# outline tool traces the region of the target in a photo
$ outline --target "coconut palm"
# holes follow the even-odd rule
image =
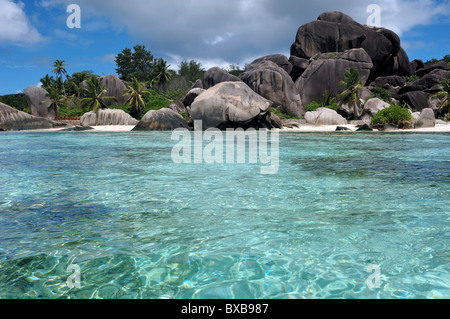
[[[155,75],[152,82],[162,87],[172,79],[173,75],[173,73],[169,68],[170,65],[167,65],[167,61],[163,60],[165,59],[159,58],[154,65]]]
[[[55,118],[58,119],[59,115],[58,114],[59,106],[66,103],[66,98],[63,94],[62,96],[60,89],[55,85],[52,86],[52,87],[48,89],[48,94],[47,92],[46,96],[48,99],[41,102],[39,104],[50,103],[49,107],[48,105],[49,112],[53,110],[55,114]]]
[[[361,114],[360,107],[361,109],[361,102],[359,96],[359,92],[364,88],[363,84],[364,78],[361,78],[358,69],[354,68],[350,68],[346,70],[346,71],[344,76],[346,80],[339,81],[339,85],[344,86],[345,90],[340,94],[339,94],[338,98],[340,101],[340,105],[345,104],[349,105],[354,107],[354,117],[359,118]]]
[[[63,92],[65,97],[66,95],[64,84],[62,77],[64,74],[67,78],[67,72],[65,68],[66,65],[64,60],[55,60],[55,61],[52,66],[53,68],[53,72],[60,81],[62,84]]]
[[[81,93],[87,97],[80,100],[80,104],[83,108],[87,108],[89,110],[93,110],[97,116],[99,109],[107,108],[105,102],[112,100],[117,101],[117,98],[113,97],[108,97],[104,96],[107,91],[106,87],[101,85],[100,79],[96,76],[92,76],[87,82],[88,87],[87,89],[83,88],[81,89]],[[97,123],[98,117],[97,117],[96,121]]]
[[[444,115],[450,112],[450,77],[449,75],[449,79],[443,80],[440,85],[440,90],[437,94],[433,96],[433,99],[439,99],[443,100],[439,109],[439,114]]]
[[[146,89],[145,83],[142,83],[137,80],[137,78],[133,78],[131,82],[128,84],[130,88],[123,90],[123,96],[126,96],[130,98],[125,103],[132,106],[131,112],[132,116],[138,118],[142,115],[142,113],[145,108],[145,103],[143,99],[143,96],[151,94]],[[141,107],[142,104],[142,109]]]
[[[53,76],[49,76],[48,74],[41,78],[40,81],[42,84],[42,86],[41,87],[46,90],[49,91],[54,84],[55,82],[55,78],[54,80]]]

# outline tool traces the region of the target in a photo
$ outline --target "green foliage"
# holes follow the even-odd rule
[[[145,83],[140,83],[136,78],[132,78],[134,79],[129,83],[129,88],[123,90],[123,96],[127,96],[129,98],[125,104],[131,105],[131,114],[134,118],[141,119],[143,110],[145,107],[145,102],[143,99],[146,95],[150,94],[146,89]]]
[[[392,97],[392,95],[390,91],[386,89],[381,87],[377,87],[373,92],[372,98],[377,98],[384,101],[388,103],[391,103]]]
[[[14,94],[10,95],[5,95],[0,97],[0,102],[4,104],[8,105],[18,110],[30,113],[27,101],[24,94]]]
[[[185,120],[189,120],[189,115],[186,113],[180,113],[180,114]]]
[[[133,77],[142,82],[148,82],[152,80],[153,68],[155,60],[153,56],[150,51],[146,50],[144,45],[136,45],[133,49],[134,51],[126,47],[122,52],[117,55],[115,60],[117,67],[116,69],[117,73],[121,79],[127,81],[131,81]]]
[[[393,123],[397,124],[403,121],[410,122],[412,121],[412,116],[409,110],[399,105],[391,105],[391,106],[378,112],[372,119],[371,123],[375,125],[378,124]]]
[[[240,70],[239,64],[230,64],[228,68],[225,70],[230,74],[238,77],[245,71],[241,69]]]
[[[152,89],[148,90],[149,94],[144,97],[145,107],[143,114],[144,112],[144,114],[151,110],[158,110],[163,108],[167,108],[169,106],[170,100],[165,97],[159,93]]]
[[[418,80],[419,80],[419,76],[415,75],[411,75],[411,76],[406,77],[406,81],[410,83],[412,83]]]
[[[153,75],[151,83],[158,86],[159,88],[164,89],[165,85],[173,78],[174,74],[169,68],[170,65],[167,65],[167,61],[163,60],[165,59],[160,58],[159,60],[158,58],[154,64],[153,73]]]
[[[319,108],[328,108],[336,111],[339,110],[340,106],[337,102],[334,96],[334,92],[325,91],[323,94],[323,98],[321,102],[312,101],[312,102],[308,104],[306,110],[309,111],[315,111]]]
[[[80,103],[81,107],[85,109],[92,110],[97,113],[100,108],[104,109],[106,106],[105,102],[109,100],[113,100],[117,101],[117,98],[104,96],[108,90],[103,86],[102,86],[98,77],[97,76],[93,76],[87,81],[88,89],[81,89],[81,93],[87,97],[82,99],[81,98]]]
[[[364,88],[363,83],[364,79],[360,77],[358,69],[354,68],[350,68],[345,71],[345,80],[339,81],[339,85],[344,86],[345,90],[338,96],[339,102],[340,100],[340,105],[345,104],[350,106],[354,105],[354,117],[359,118],[361,112],[360,107],[361,109],[361,102],[359,96],[359,92]]]
[[[198,79],[202,80],[204,75],[205,71],[200,62],[194,61],[196,60],[191,60],[188,62],[187,60],[183,60],[180,64],[178,73],[181,77],[185,78],[188,82],[193,84]]]
[[[271,108],[270,112],[276,115],[281,119],[283,120],[296,119],[300,119],[297,117],[291,116],[283,113],[277,108]]]

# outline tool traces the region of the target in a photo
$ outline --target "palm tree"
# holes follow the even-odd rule
[[[439,109],[439,114],[444,115],[450,112],[450,77],[449,75],[449,79],[443,80],[441,83],[440,87],[440,91],[433,96],[433,99],[439,99],[443,100],[443,101]]]
[[[132,106],[131,112],[133,117],[138,118],[142,115],[142,112],[145,108],[145,103],[143,99],[143,96],[151,94],[146,89],[145,83],[141,83],[135,78],[127,85],[130,85],[128,89],[123,90],[123,96],[128,96],[129,98],[126,103]],[[141,109],[141,105],[143,106]]]
[[[63,82],[62,77],[64,74],[67,78],[67,72],[65,68],[66,65],[64,60],[55,60],[55,61],[52,66],[53,67],[53,71],[62,84],[63,92],[65,97],[66,95],[64,84],[64,80]]]
[[[106,101],[111,100],[117,101],[117,98],[113,97],[105,97],[104,95],[107,91],[106,87],[101,85],[99,78],[97,76],[93,76],[87,80],[88,89],[82,88],[81,93],[87,97],[80,100],[80,106],[85,107],[89,110],[93,110],[97,116],[99,109],[103,109],[107,107],[105,103]],[[98,116],[96,118],[96,125],[98,120]]]
[[[58,114],[59,106],[62,104],[66,103],[66,97],[62,95],[61,94],[60,89],[55,85],[54,84],[51,88],[50,87],[46,96],[48,99],[41,102],[40,103],[40,104],[49,103],[51,104],[47,107],[50,111],[53,110],[55,114],[55,118],[58,119],[59,115]]]
[[[364,88],[363,84],[364,78],[360,78],[358,69],[354,68],[350,68],[346,70],[346,71],[344,76],[346,80],[339,81],[339,85],[344,86],[346,89],[337,97],[340,101],[340,105],[345,104],[349,105],[354,107],[354,118],[359,118],[361,114],[360,110],[361,102],[359,96],[359,92]]]
[[[54,80],[53,76],[49,76],[48,74],[41,78],[40,81],[42,84],[42,88],[48,91],[49,91],[54,84],[55,82],[55,78]]]
[[[170,65],[167,65],[167,61],[161,58],[156,61],[154,68],[155,72],[155,75],[152,81],[153,82],[157,84],[161,87],[162,87],[173,78],[173,73],[169,68]]]

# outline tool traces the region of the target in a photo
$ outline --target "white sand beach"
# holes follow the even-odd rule
[[[117,126],[95,126],[93,127],[94,131],[103,132],[129,132],[136,126],[130,125],[121,125]]]
[[[278,130],[281,132],[333,132],[337,130],[338,125],[321,125],[323,126],[315,125],[303,124],[298,127],[292,128],[285,128]],[[421,128],[409,129],[401,129],[390,131],[388,132],[420,132],[435,133],[450,132],[450,123],[446,124],[438,124],[434,127]],[[350,124],[347,125],[339,125],[339,127],[345,127],[352,131],[357,131],[357,126]]]

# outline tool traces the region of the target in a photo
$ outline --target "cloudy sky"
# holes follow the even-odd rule
[[[177,70],[182,59],[194,59],[200,62],[206,69],[216,65],[224,67],[232,63],[242,66],[258,57],[274,53],[289,55],[289,49],[294,40],[298,27],[316,19],[322,12],[339,10],[349,15],[364,25],[370,15],[366,10],[371,3],[381,7],[381,25],[398,33],[411,60],[419,58],[425,61],[434,58],[441,58],[450,52],[450,1],[446,0],[294,0],[104,0],[0,0],[0,95],[16,93],[31,85],[37,85],[44,75],[51,72],[51,64],[56,59],[66,60],[69,74],[83,70],[91,70],[100,75],[115,73],[114,56],[127,47],[131,48],[137,44],[143,44],[157,57],[162,57],[169,61],[171,68]],[[81,28],[70,29],[67,25],[67,18],[71,15],[67,11],[68,4],[77,4],[81,9]]]

